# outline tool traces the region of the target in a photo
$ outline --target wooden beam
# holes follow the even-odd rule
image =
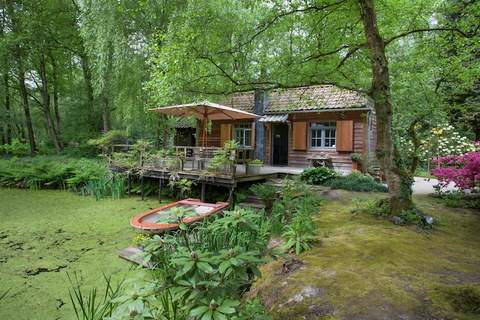
[[[205,202],[206,196],[206,184],[203,182],[202,181],[201,188],[201,201],[204,202]]]

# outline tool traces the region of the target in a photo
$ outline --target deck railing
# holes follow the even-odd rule
[[[167,172],[188,172],[206,174],[210,175],[213,174],[217,175],[230,176],[234,177],[236,174],[236,164],[241,163],[245,163],[248,159],[252,159],[254,154],[254,148],[249,147],[243,148],[239,148],[230,154],[230,161],[219,166],[217,165],[215,169],[211,169],[211,163],[217,153],[221,152],[223,148],[215,147],[203,147],[181,146],[173,146],[173,152],[166,154],[159,153],[141,158],[137,166],[136,164],[137,169],[150,170],[155,170]],[[117,145],[111,148],[116,151],[127,151],[130,149],[129,145]],[[117,166],[122,166],[113,158],[109,157],[110,165]]]

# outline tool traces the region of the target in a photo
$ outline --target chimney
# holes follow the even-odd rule
[[[263,123],[259,121],[260,117],[255,120],[255,158],[264,161],[265,150],[264,142],[265,144],[265,127]],[[260,90],[258,89],[254,91],[254,113],[260,116],[263,116],[268,103],[267,94],[265,90]]]

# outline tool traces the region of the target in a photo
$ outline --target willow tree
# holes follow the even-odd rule
[[[171,23],[168,32],[161,35],[163,46],[157,49],[157,54],[153,62],[156,67],[153,79],[150,83],[159,101],[163,101],[189,93],[192,97],[257,89],[285,88],[304,85],[329,84],[361,92],[370,96],[374,102],[377,118],[377,157],[385,174],[389,188],[391,212],[396,214],[413,206],[411,195],[412,174],[402,164],[392,133],[392,111],[388,51],[388,46],[402,39],[406,43],[414,41],[426,31],[445,32],[462,35],[462,31],[457,26],[439,27],[432,24],[436,1],[411,1],[406,3],[390,0],[378,2],[376,8],[372,0],[269,1],[246,1],[216,0],[212,1],[192,1]]]
[[[95,99],[100,106],[103,131],[108,131],[115,125],[125,127],[128,131],[136,130],[142,133],[149,128],[153,133],[156,122],[152,115],[145,113],[148,95],[144,90],[143,83],[149,76],[149,69],[146,64],[150,48],[157,41],[156,34],[164,30],[174,10],[182,6],[183,1],[144,1],[140,2],[133,0],[110,1],[100,0],[88,0],[86,1],[76,1],[78,10],[79,24],[81,40],[86,52],[81,61],[89,64],[85,72],[85,78],[90,80]]]

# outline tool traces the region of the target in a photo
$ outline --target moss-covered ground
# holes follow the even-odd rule
[[[363,214],[354,216],[350,213],[353,197],[369,198],[382,196],[376,195],[338,191],[331,201],[326,199],[315,218],[318,228],[318,243],[315,248],[301,255],[302,267],[287,274],[282,273],[282,261],[270,263],[263,267],[263,276],[253,287],[276,319],[353,319],[357,320],[396,319],[480,319],[480,216],[478,212],[444,207],[438,200],[426,196],[416,197],[417,207],[441,221],[433,232],[420,232],[414,227],[403,227]],[[134,214],[159,205],[157,200],[141,201],[137,198],[98,201],[90,197],[83,197],[64,191],[35,191],[12,189],[0,189],[0,294],[10,288],[7,298],[0,301],[0,319],[73,319],[73,314],[68,295],[69,284],[66,273],[78,272],[84,286],[103,286],[102,273],[113,275],[115,279],[121,279],[133,266],[117,257],[117,250],[128,246],[134,234],[128,222]]]
[[[415,198],[416,205],[426,213],[434,216],[440,223],[433,232],[419,232],[414,226],[404,227],[367,215],[352,215],[349,211],[353,208],[352,197],[371,198],[379,195],[341,192],[332,199],[325,201],[315,219],[318,226],[318,243],[315,248],[300,255],[304,266],[287,274],[282,272],[282,261],[271,262],[263,267],[263,275],[254,286],[253,294],[258,293],[268,310],[278,319],[349,319],[353,320],[402,319],[480,319],[480,213],[468,210],[447,208],[435,199],[427,196],[419,196]]]
[[[158,206],[158,200],[140,201],[138,197],[118,200],[105,199],[97,201],[92,197],[84,197],[65,191],[42,190],[38,191],[0,188],[0,295],[9,289],[7,297],[0,301],[0,319],[14,319],[18,320],[73,319],[74,317],[68,294],[69,285],[67,274],[77,272],[83,285],[101,287],[104,283],[102,274],[112,275],[114,279],[120,280],[133,265],[117,257],[118,250],[130,245],[134,232],[129,225],[129,219],[136,213]]]

